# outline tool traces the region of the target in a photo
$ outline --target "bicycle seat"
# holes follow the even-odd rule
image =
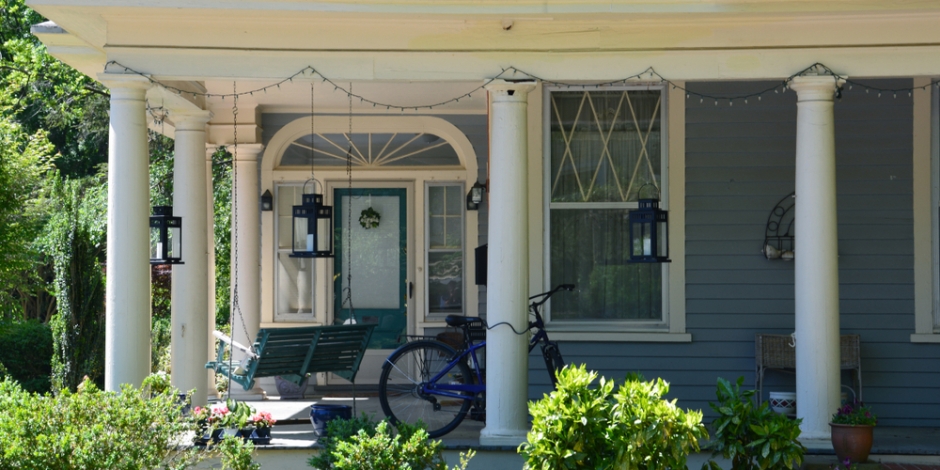
[[[450,326],[457,327],[472,323],[477,322],[477,326],[481,324],[483,320],[478,317],[471,317],[456,315],[449,315],[445,318],[445,322]]]

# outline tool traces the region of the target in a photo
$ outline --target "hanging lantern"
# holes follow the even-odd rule
[[[302,194],[302,204],[293,206],[293,220],[292,257],[308,258],[333,257],[333,208],[323,204],[323,194]]]
[[[173,216],[172,206],[154,206],[153,214],[150,218],[150,262],[155,265],[168,264],[184,264],[181,258],[181,218]]]
[[[658,199],[639,199],[639,207],[629,213],[630,254],[630,263],[656,263],[671,262],[668,258],[668,212],[660,209]]]

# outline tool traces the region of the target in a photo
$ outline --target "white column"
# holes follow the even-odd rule
[[[256,338],[260,325],[260,201],[258,161],[263,147],[259,144],[243,144],[238,146],[234,162],[235,180],[233,211],[234,218],[232,230],[232,261],[231,265],[232,299],[231,315],[234,340],[244,345],[251,345]],[[237,384],[231,384],[232,397],[261,394],[261,390],[257,386],[252,390],[247,392]],[[236,359],[242,359],[241,355],[236,354]],[[236,150],[233,145],[228,151]]]
[[[528,262],[527,143],[527,95],[535,86],[534,82],[509,82],[499,80],[486,85],[491,97],[490,133],[491,137],[489,228],[487,308],[489,324],[508,322],[518,331],[527,328]],[[528,363],[527,336],[514,334],[508,326],[503,325],[487,332],[487,364],[486,425],[480,435],[480,445],[505,445],[516,446],[525,440],[528,429],[527,409]]]
[[[140,385],[150,371],[151,289],[149,254],[149,159],[147,141],[147,120],[145,114],[145,94],[150,85],[149,80],[136,76],[125,77],[101,74],[98,79],[110,88],[110,111],[108,180],[109,186],[108,205],[106,303],[106,331],[105,390],[118,392],[122,384]]]
[[[207,276],[208,286],[207,307],[208,311],[207,334],[207,354],[210,359],[215,361],[216,351],[212,334],[216,327],[216,294],[214,236],[214,188],[212,166],[213,162],[212,158],[218,147],[214,145],[207,145],[205,149],[206,183],[205,181],[207,204],[207,211],[205,216],[207,221],[208,272]],[[207,369],[208,389],[210,396],[215,389],[215,373]]]
[[[205,406],[207,399],[205,363],[207,359],[208,339],[208,280],[207,211],[205,162],[206,124],[212,115],[209,111],[179,112],[170,112],[175,125],[174,185],[173,200],[174,215],[182,218],[182,257],[184,264],[173,265],[171,292],[171,347],[172,385],[184,393],[195,389],[192,399],[193,406]]]
[[[798,93],[797,138],[796,146],[795,279],[796,381],[798,418],[802,418],[801,439],[830,439],[829,419],[839,405],[840,393],[840,365],[839,294],[835,148],[833,98],[837,83],[832,76],[803,76],[794,79],[790,87]]]

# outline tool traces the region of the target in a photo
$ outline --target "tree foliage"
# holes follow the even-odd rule
[[[101,198],[107,191],[100,191],[105,183],[92,180],[54,180],[50,200],[52,215],[47,223],[43,243],[47,247],[44,251],[52,255],[55,274],[54,291],[57,302],[57,315],[50,320],[54,343],[52,382],[53,390],[75,390],[85,376],[100,384],[103,380],[104,339],[105,335],[104,304],[105,285],[102,264],[104,256],[104,227],[100,222],[104,217]]]

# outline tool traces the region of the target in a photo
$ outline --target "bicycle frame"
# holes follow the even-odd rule
[[[486,391],[486,386],[484,382],[476,351],[486,346],[486,339],[474,344],[470,344],[468,348],[458,353],[441,371],[422,386],[422,393],[460,399],[468,399],[467,395],[453,392],[468,392],[475,395]],[[530,352],[541,342],[549,342],[548,336],[544,329],[544,322],[538,308],[547,301],[558,290],[572,290],[574,285],[560,285],[551,291],[531,297],[530,299],[543,297],[541,301],[534,302],[530,305],[536,317],[535,321],[529,323],[528,331],[536,327],[536,333],[530,338],[528,350]],[[473,384],[447,384],[438,382],[444,375],[448,373],[461,361],[465,361],[469,354],[471,362],[471,367],[477,382]]]

